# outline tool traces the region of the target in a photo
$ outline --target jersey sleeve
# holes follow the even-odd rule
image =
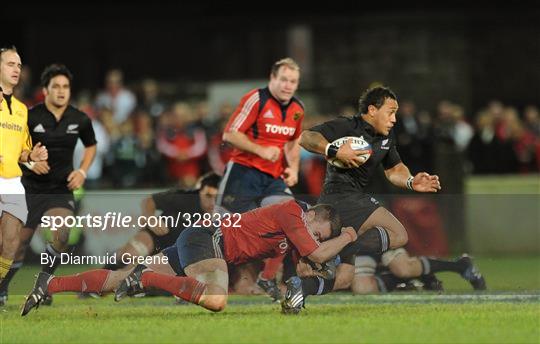
[[[296,129],[292,139],[296,139],[300,137],[303,127],[303,122],[305,115],[305,107],[303,103],[298,99],[295,97],[293,97],[293,101],[295,102],[296,108],[293,114],[293,118],[296,122]]]
[[[84,118],[79,136],[85,147],[94,146],[97,142],[95,137],[95,133],[90,118],[83,114]]]
[[[293,137],[293,140],[299,138],[301,134],[302,130],[302,126],[304,117],[304,113],[302,112],[298,112],[300,115],[299,120],[298,118],[297,123],[295,133]]]
[[[391,145],[387,155],[383,158],[382,163],[384,169],[389,169],[395,166],[402,161],[396,147],[395,142],[395,138],[393,134],[391,134],[390,138],[391,142],[390,145]]]
[[[179,193],[178,190],[175,189],[153,194],[151,196],[156,206],[156,209],[160,210],[165,211],[172,207],[172,205],[178,203],[178,199],[182,197]]]
[[[331,142],[344,136],[351,125],[346,117],[340,117],[335,119],[328,121],[313,127],[308,130],[318,132],[323,135],[328,142]]]
[[[290,201],[282,204],[281,213],[277,218],[280,225],[287,238],[302,257],[308,256],[319,247],[319,243],[311,234],[307,228],[302,218],[303,216],[303,212],[299,205],[294,201]]]
[[[22,147],[22,151],[27,150],[31,151],[33,146],[32,141],[31,135],[29,133],[29,128],[27,124],[24,128],[23,138]]]
[[[258,89],[251,91],[244,96],[235,110],[233,114],[230,118],[225,128],[225,132],[246,132],[253,124],[256,120],[258,115],[259,105],[259,93]]]

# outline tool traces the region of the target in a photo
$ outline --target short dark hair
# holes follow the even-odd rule
[[[51,64],[45,68],[41,75],[41,86],[47,88],[52,78],[57,77],[55,76],[62,75],[69,79],[70,85],[73,79],[73,75],[69,69],[65,65],[61,64]]]
[[[359,100],[359,110],[360,114],[364,114],[368,113],[368,108],[371,104],[377,108],[380,108],[384,103],[386,98],[390,98],[397,101],[397,98],[395,94],[390,88],[382,86],[378,86],[366,90],[361,96]]]
[[[5,46],[0,48],[0,60],[3,53],[7,51],[12,51],[16,53],[17,53],[17,48],[13,45],[9,46]]]
[[[318,204],[309,208],[308,211],[315,211],[315,219],[319,221],[329,221],[331,226],[331,234],[330,238],[332,238],[341,235],[341,220],[339,215],[334,207],[328,204]]]
[[[199,180],[197,184],[200,185],[199,189],[203,189],[206,185],[207,186],[215,188],[218,188],[221,178],[219,175],[213,172],[208,172],[199,178]]]

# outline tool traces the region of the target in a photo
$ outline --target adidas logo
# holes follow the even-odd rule
[[[269,110],[263,114],[263,118],[274,118],[274,116],[272,112],[270,111],[272,110]]]
[[[45,130],[42,124],[41,123],[37,125],[36,125],[33,130],[33,132],[40,133],[44,133],[45,131]]]

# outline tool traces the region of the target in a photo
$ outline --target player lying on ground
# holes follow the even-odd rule
[[[395,250],[390,250],[382,255],[370,256],[359,256],[354,259],[354,266],[349,258],[337,266],[335,278],[323,278],[307,264],[300,263],[297,270],[300,277],[294,276],[287,281],[287,291],[285,299],[282,303],[282,312],[287,313],[298,313],[303,305],[305,298],[309,295],[319,295],[338,290],[349,289],[355,294],[363,294],[394,291],[400,283],[406,283],[418,278],[422,283],[425,290],[435,290],[442,291],[442,283],[435,277],[434,273],[447,271],[459,273],[465,280],[469,281],[475,290],[486,290],[485,280],[468,255],[464,254],[458,259],[453,261],[430,258],[424,256],[416,257],[411,257],[403,247]]]
[[[317,263],[324,263],[357,238],[356,231],[350,227],[341,229],[339,218],[333,207],[320,204],[308,209],[305,204],[295,201],[287,202],[264,207],[242,214],[238,227],[223,225],[219,228],[191,228],[184,230],[177,240],[176,245],[163,250],[160,255],[168,257],[168,264],[139,265],[125,278],[126,272],[101,269],[70,276],[56,277],[42,272],[39,274],[32,292],[28,295],[21,314],[25,315],[33,308],[37,307],[47,295],[65,291],[80,291],[100,293],[116,290],[115,299],[119,300],[127,295],[141,293],[148,288],[155,288],[167,291],[185,300],[213,311],[222,311],[227,303],[228,276],[227,264],[235,265],[254,260],[277,256],[293,249],[298,255]]]
[[[196,189],[187,190],[175,188],[170,190],[153,194],[143,200],[141,215],[148,219],[153,216],[159,215],[162,219],[171,218],[176,219],[179,212],[182,216],[187,215],[193,218],[197,214],[213,213],[220,180],[220,176],[212,172],[210,172],[199,178]],[[126,253],[135,256],[143,256],[154,255],[160,252],[167,247],[174,245],[179,235],[184,230],[183,223],[186,221],[171,221],[158,223],[154,226],[148,225],[146,228],[142,229],[127,243],[115,252],[116,256],[119,257]],[[126,266],[121,260],[117,260],[117,264],[109,264],[103,267],[109,270],[117,270]]]
[[[341,264],[338,268],[334,290],[350,288],[353,294],[360,294],[395,291],[397,285],[416,279],[420,280],[425,290],[443,290],[442,283],[433,275],[438,272],[454,272],[459,274],[470,283],[474,290],[486,290],[485,280],[469,256],[465,254],[454,260],[445,260],[423,256],[411,257],[403,247],[395,250],[391,250],[382,255],[374,256],[356,256],[354,266],[347,264]]]

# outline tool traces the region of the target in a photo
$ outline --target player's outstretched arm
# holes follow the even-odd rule
[[[310,254],[307,258],[316,263],[322,264],[338,254],[346,245],[357,240],[357,234],[355,229],[351,227],[344,227],[340,235],[332,239],[322,242],[318,248]]]
[[[391,168],[385,170],[385,174],[388,180],[393,184],[399,187],[408,189],[419,192],[436,192],[442,189],[437,175],[431,175],[425,172],[421,172],[413,176],[411,174],[407,166],[401,162]]]

